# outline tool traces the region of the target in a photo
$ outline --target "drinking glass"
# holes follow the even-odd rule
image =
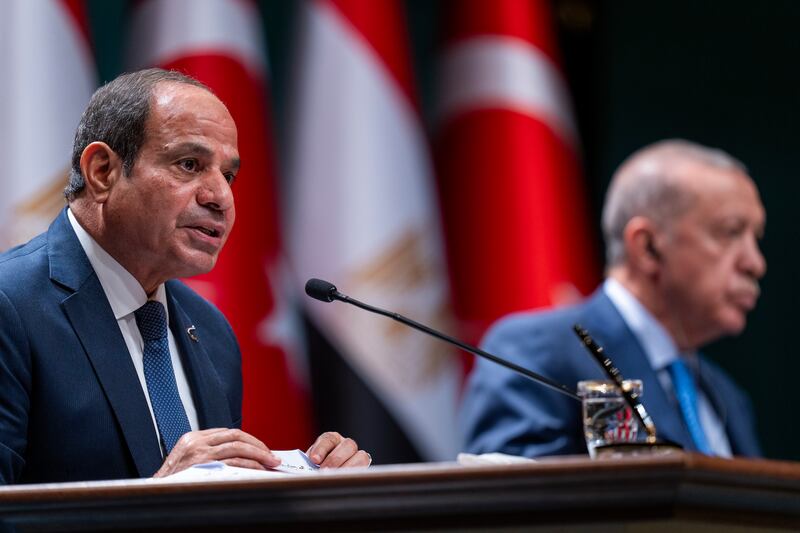
[[[591,457],[596,459],[598,447],[615,444],[639,442],[639,436],[645,433],[640,427],[638,420],[626,403],[622,393],[613,381],[595,380],[588,380],[578,382],[578,394],[582,400],[583,427],[588,450]],[[642,380],[623,380],[623,387],[641,396],[642,392]]]

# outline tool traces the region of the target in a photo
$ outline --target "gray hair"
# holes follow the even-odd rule
[[[605,198],[601,224],[606,247],[607,266],[619,265],[625,258],[623,235],[625,227],[631,219],[637,216],[646,216],[661,225],[666,225],[686,211],[694,200],[692,193],[677,178],[676,162],[687,160],[726,170],[737,170],[746,174],[747,170],[744,164],[722,150],[706,147],[690,141],[679,139],[670,139],[657,142],[640,149],[627,158],[614,174]]]
[[[106,143],[122,160],[124,176],[129,176],[140,150],[144,143],[146,122],[149,115],[154,88],[159,83],[180,83],[198,87],[213,93],[208,87],[190,76],[174,71],[152,68],[121,75],[97,90],[93,95],[78,124],[74,140],[70,176],[63,195],[71,202],[86,184],[80,168],[80,160],[83,152],[90,143],[98,141]]]

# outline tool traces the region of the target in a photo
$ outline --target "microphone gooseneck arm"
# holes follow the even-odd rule
[[[632,411],[641,425],[647,432],[647,442],[652,443],[657,442],[657,432],[655,424],[642,403],[638,394],[624,387],[624,379],[620,371],[606,354],[604,350],[600,345],[596,343],[587,330],[578,324],[575,324],[572,328],[583,344],[610,378],[615,382],[625,401]]]
[[[313,298],[325,302],[331,302],[337,300],[350,304],[370,312],[387,317],[446,342],[457,346],[463,350],[498,364],[577,401],[581,401],[580,397],[564,385],[556,382],[546,377],[459,340],[408,318],[398,313],[389,311],[361,302],[338,291],[334,285],[323,280],[312,278],[306,284],[306,293]]]

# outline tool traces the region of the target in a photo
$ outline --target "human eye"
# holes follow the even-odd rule
[[[177,163],[179,167],[188,172],[193,173],[198,171],[200,167],[199,161],[194,158],[186,158],[178,161]]]
[[[736,225],[731,225],[724,228],[724,235],[731,238],[735,238],[743,234],[745,229],[744,224],[734,224]]]
[[[738,240],[746,233],[747,225],[745,221],[737,219],[725,221],[717,226],[714,233],[717,239],[721,241],[730,242]]]
[[[747,226],[746,222],[742,221],[738,221],[737,223],[733,224],[727,228],[727,234],[733,238],[741,236],[746,232]]]
[[[237,175],[233,172],[227,172],[223,174],[226,180],[229,185],[232,185]]]

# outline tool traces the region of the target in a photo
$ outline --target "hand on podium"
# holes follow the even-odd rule
[[[213,428],[211,429],[188,432],[181,437],[165,460],[161,468],[155,473],[154,477],[164,477],[186,469],[194,465],[215,461],[219,461],[231,466],[263,470],[280,465],[280,459],[271,453],[268,447],[258,439],[251,435],[239,429]]]
[[[238,429],[215,428],[183,434],[167,457],[162,466],[153,476],[157,478],[164,477],[182,471],[194,465],[219,461],[231,466],[261,470],[270,469],[281,465],[281,459],[272,453],[266,445],[254,436]],[[307,452],[310,459],[322,468],[331,468],[369,466],[372,458],[366,451],[360,450],[353,439],[346,438],[336,432],[326,432],[319,436]]]
[[[372,461],[371,455],[363,450],[359,450],[357,444],[353,439],[344,437],[336,432],[326,432],[319,436],[312,446],[308,449],[307,454],[311,460],[322,468],[357,467],[369,466]]]

